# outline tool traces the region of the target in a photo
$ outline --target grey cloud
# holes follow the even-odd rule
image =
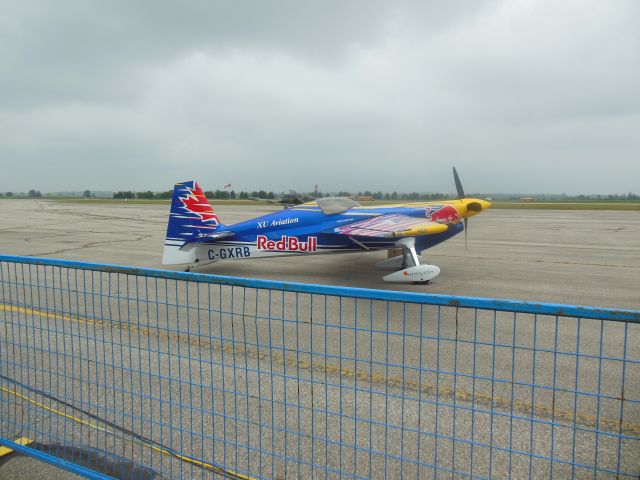
[[[374,189],[408,191],[451,191],[450,166],[456,163],[469,190],[504,192],[621,192],[638,189],[640,140],[639,34],[640,6],[637,2],[534,2],[516,0],[476,2],[284,2],[189,2],[181,5],[162,2],[38,2],[5,6],[0,29],[0,153],[4,173],[0,190],[38,188],[42,190],[130,188],[163,190],[178,180],[195,177],[209,189],[231,182],[239,188],[304,189],[318,183],[323,190]]]

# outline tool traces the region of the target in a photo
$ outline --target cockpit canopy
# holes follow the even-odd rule
[[[326,215],[333,214],[343,213],[351,208],[360,206],[359,203],[349,198],[343,197],[324,197],[316,200],[317,205],[319,206],[323,213],[328,214]]]

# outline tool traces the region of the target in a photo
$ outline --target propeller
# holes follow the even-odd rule
[[[454,182],[455,182],[456,187],[458,195],[458,199],[463,199],[465,198],[465,194],[459,177],[457,171],[455,167],[453,167]]]
[[[467,215],[464,216],[465,246],[465,251],[468,246],[468,217],[476,215],[486,209],[491,207],[491,203],[482,199],[470,198],[465,195],[459,176],[455,167],[453,167],[453,174],[459,201],[464,205]]]
[[[459,200],[465,199],[465,195],[459,176],[455,167],[453,167],[454,180]],[[469,249],[468,248],[468,219],[466,216],[464,219],[464,230],[465,250]],[[474,203],[469,204],[467,208],[471,210],[478,211],[482,209],[481,205]],[[476,209],[480,206],[479,210]],[[472,204],[474,208],[471,208]]]
[[[464,236],[465,246],[465,250],[468,250],[468,218],[464,218],[464,229],[465,233]]]

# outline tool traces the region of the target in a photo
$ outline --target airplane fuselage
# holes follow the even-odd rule
[[[465,197],[460,180],[454,167],[453,171],[458,200],[374,206],[362,206],[352,199],[344,197],[327,197],[231,225],[224,224],[210,205],[203,190],[195,180],[175,183],[173,192],[162,261],[166,265],[188,265],[187,270],[196,264],[201,265],[220,261],[327,253],[363,252],[399,248],[402,253],[376,263],[376,268],[395,271],[383,277],[384,281],[406,283],[428,283],[440,273],[439,267],[422,263],[419,256],[422,251],[449,239],[465,229],[467,219],[478,214],[491,206],[488,201]]]
[[[218,240],[211,244],[200,244],[193,247],[198,249],[198,262],[207,263],[220,261],[308,254],[333,253],[385,250],[395,246],[400,237],[374,237],[334,233],[335,229],[368,219],[388,214],[396,214],[423,219],[447,205],[456,207],[460,200],[449,202],[434,202],[399,205],[386,205],[371,207],[354,207],[342,213],[326,214],[318,206],[307,204],[269,214],[232,225],[224,226],[224,231],[230,233],[229,238]],[[460,219],[464,214],[448,222],[446,218],[440,221],[448,224],[448,228],[444,233],[416,236],[416,250],[420,252],[436,245],[462,232],[464,228]]]

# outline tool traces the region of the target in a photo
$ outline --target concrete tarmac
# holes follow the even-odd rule
[[[336,285],[588,305],[640,310],[640,212],[568,211],[491,210],[471,219],[467,250],[462,235],[423,253],[423,261],[438,265],[443,272],[430,286],[385,284],[372,264],[386,257],[385,252],[247,260],[213,264],[195,270],[206,273]],[[44,200],[0,200],[0,251],[7,254],[43,256],[106,263],[161,268],[160,263],[168,206],[57,203]],[[375,335],[356,338],[348,331],[343,332],[339,355],[375,362],[376,368],[390,362],[389,346],[403,354],[392,363],[413,367],[439,362],[439,370],[464,372],[453,392],[445,375],[438,397],[442,403],[465,403],[473,389],[477,408],[492,396],[513,412],[531,410],[545,418],[545,392],[537,389],[535,400],[531,389],[515,392],[498,386],[468,382],[469,375],[519,378],[531,383],[532,360],[526,346],[552,349],[553,319],[540,318],[536,327],[517,328],[521,348],[511,360],[501,359],[498,365],[489,352],[476,351],[476,338],[491,340],[492,334],[505,344],[516,335],[510,319],[500,317],[496,326],[491,317],[460,315],[460,335],[450,318],[443,313],[444,323],[439,335],[460,340],[436,346],[443,349],[434,355],[435,343],[427,341],[404,345],[401,335]],[[302,358],[295,366],[297,377],[326,380],[334,386],[328,389],[325,409],[341,408],[342,413],[353,416],[360,402],[376,411],[378,404],[373,398],[364,404],[361,391],[395,389],[401,376],[405,385],[422,385],[423,378],[403,378],[410,370],[398,368],[383,381],[377,375],[360,375],[357,362],[341,362],[341,373],[315,367],[312,359]],[[454,409],[458,435],[485,444],[490,431],[494,444],[508,445],[515,438],[545,438],[550,434],[542,425],[518,427],[494,424],[492,414],[466,419],[465,409]],[[318,351],[319,346],[312,347],[306,329],[310,321],[300,314],[302,328],[293,323],[272,338],[270,329],[256,323],[254,336],[248,343],[265,344],[266,333],[283,351],[295,352],[296,347]],[[434,404],[428,402],[422,410],[411,411],[417,402],[404,402],[393,396],[388,405],[387,421],[403,426],[412,416],[430,423]],[[567,459],[579,449],[587,465],[594,448],[590,438],[570,437],[570,433],[555,431],[557,447],[570,449],[556,454]],[[235,223],[273,210],[270,206],[226,206],[215,209],[225,223]],[[566,369],[554,369],[555,359],[540,354],[537,360],[538,382],[555,371],[559,372],[556,386],[576,380],[569,361]],[[273,396],[288,398],[290,385],[278,385],[268,376],[258,373],[244,392],[254,398],[266,395],[259,387],[260,382],[271,383]],[[618,406],[579,405],[583,427],[599,414],[614,423]],[[435,453],[443,458],[453,454],[458,465],[468,463],[468,447],[439,444],[436,436]],[[378,331],[385,328],[384,315],[361,319],[353,311],[354,305],[340,306],[344,318],[353,317],[354,325],[366,328],[371,320]],[[582,349],[597,354],[598,326],[583,322]],[[603,393],[619,389],[615,379],[620,376],[618,365],[602,365]],[[241,369],[266,370],[260,350],[239,355]],[[603,350],[614,352],[623,340],[621,327],[608,328]],[[590,371],[579,373],[583,388],[593,391],[598,368],[590,364]],[[489,473],[483,449],[478,449],[473,464],[477,474]],[[599,447],[608,465],[615,465],[615,448],[602,440]],[[406,316],[405,332],[419,334],[421,326],[416,316]],[[624,418],[635,429],[640,422],[640,411],[629,409]],[[638,381],[630,381],[624,396],[640,398]],[[284,408],[285,426],[308,425],[307,410],[298,411],[297,425],[288,424]],[[286,369],[289,360],[268,358],[274,370]],[[627,333],[629,343],[639,344],[640,332],[632,329]],[[294,382],[298,399],[305,398],[305,382]],[[561,413],[572,409],[571,401],[559,399]],[[231,374],[215,370],[205,383]],[[627,454],[622,462],[627,469],[637,469]],[[373,467],[362,466],[364,472],[376,477],[375,459]],[[260,410],[263,406],[246,403],[247,413]],[[258,296],[242,306],[258,309]],[[439,407],[443,426],[451,412]],[[434,338],[433,324],[427,323],[424,332]],[[181,338],[159,338],[168,344],[180,343]],[[521,472],[526,476],[529,459],[525,454]],[[418,388],[418,393],[430,399],[434,392]],[[476,320],[479,331],[473,335],[464,326],[473,326]],[[169,366],[159,361],[158,370],[168,374]],[[475,432],[463,432],[475,418]],[[368,458],[360,452],[360,459],[353,457],[353,466]],[[351,382],[354,392],[336,386]],[[234,319],[228,318],[224,328],[233,328]],[[629,351],[635,358],[640,356],[635,346]],[[376,357],[386,346],[387,358]],[[10,478],[0,465],[0,478]],[[396,442],[394,432],[382,436]],[[235,375],[227,380],[238,388]],[[493,458],[494,467],[505,459]],[[336,314],[335,305],[324,311]],[[291,298],[283,309],[291,310]],[[567,330],[570,339],[575,322]],[[220,345],[218,352],[228,351],[226,346]],[[211,356],[211,346],[202,352]],[[546,464],[539,473],[547,475]],[[405,446],[405,455],[414,447]],[[25,467],[23,474],[34,472]],[[238,401],[233,394],[227,400]]]
[[[469,220],[468,247],[465,251],[463,234],[422,253],[423,262],[438,265],[442,272],[431,285],[385,284],[380,278],[386,273],[375,269],[374,263],[386,257],[386,252],[379,252],[229,261],[200,267],[194,270],[205,273],[312,283],[472,296],[636,309],[640,307],[640,212],[614,211],[490,210]],[[168,212],[168,205],[129,205],[60,203],[46,200],[0,200],[0,251],[5,254],[28,255],[157,268],[162,268],[161,259]],[[215,209],[224,223],[231,224],[273,211],[278,207],[254,206],[222,206]]]

